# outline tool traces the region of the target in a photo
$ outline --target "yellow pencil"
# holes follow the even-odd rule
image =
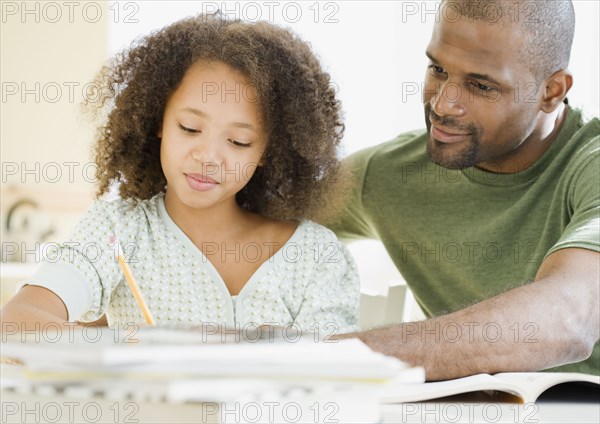
[[[110,243],[116,243],[117,249],[117,258],[126,280],[143,314],[147,324],[155,326],[156,324],[148,307],[144,299],[134,278],[130,268],[126,262],[125,262],[123,253],[120,244],[114,236],[111,236]]]

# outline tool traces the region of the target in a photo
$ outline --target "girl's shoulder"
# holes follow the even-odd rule
[[[152,198],[144,200],[138,200],[115,198],[103,198],[95,200],[80,221],[76,228],[80,231],[88,232],[99,231],[107,231],[117,233],[129,233],[134,234],[146,227],[154,227],[160,223],[159,209],[158,205],[159,201],[159,195]]]
[[[307,219],[300,221],[297,230],[304,239],[308,241],[317,241],[330,242],[341,243],[338,239],[334,232],[330,229],[322,225],[310,220]]]
[[[134,199],[110,198],[101,198],[94,201],[88,212],[104,215],[108,215],[112,218],[123,218],[136,219],[143,215],[151,216],[155,215],[158,216],[161,193],[149,199],[139,200]]]
[[[303,253],[299,256],[305,267],[308,264],[327,274],[347,271],[357,273],[356,263],[351,253],[345,244],[340,241],[332,230],[322,225],[310,220],[302,220],[293,237],[288,242],[298,248],[297,251]],[[294,252],[293,248],[286,253]]]
[[[353,262],[353,258],[345,244],[340,241],[332,230],[322,225],[310,220],[301,220],[293,235],[288,240],[287,245],[291,248],[290,244],[297,247],[303,252],[311,252],[311,256],[318,258],[317,262],[328,261],[337,258],[336,262],[340,260]]]

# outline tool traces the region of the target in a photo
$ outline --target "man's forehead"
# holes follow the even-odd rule
[[[523,44],[525,35],[522,29],[519,25],[511,25],[474,20],[464,17],[452,19],[439,19],[434,25],[432,37],[432,41],[436,39],[440,41],[480,55],[513,55],[519,52],[519,48]]]
[[[520,60],[520,49],[523,44],[522,34],[517,27],[486,23],[463,18],[453,21],[441,20],[435,24],[431,40],[426,52],[442,63],[439,65],[452,66],[462,69],[467,73],[490,73],[505,81],[510,81],[515,77],[514,73],[521,73],[525,70]]]

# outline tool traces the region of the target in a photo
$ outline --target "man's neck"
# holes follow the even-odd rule
[[[521,172],[527,169],[537,162],[551,146],[557,137],[566,119],[568,112],[568,107],[565,103],[561,103],[561,105],[553,112],[543,117],[539,125],[529,137],[522,144],[509,154],[492,163],[483,162],[476,165],[477,168],[487,171],[500,174]]]

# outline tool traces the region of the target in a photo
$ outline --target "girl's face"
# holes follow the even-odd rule
[[[220,62],[199,61],[188,69],[176,91],[171,95],[166,105],[161,128],[158,135],[162,138],[160,154],[162,168],[167,181],[166,204],[177,207],[185,206],[195,209],[204,209],[220,206],[235,206],[235,196],[248,182],[261,162],[266,143],[256,91],[247,78],[239,72]]]

